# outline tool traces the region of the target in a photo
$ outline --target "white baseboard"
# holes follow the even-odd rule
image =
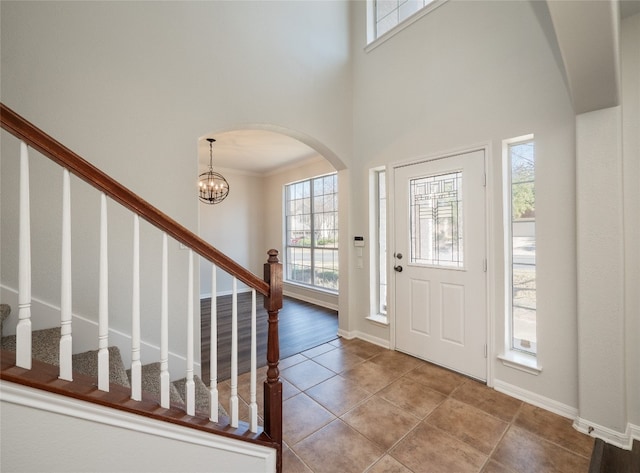
[[[339,328],[337,332],[338,336],[339,336],[347,340],[351,340],[355,338],[354,332],[350,332],[340,329]]]
[[[366,333],[358,331],[345,331],[341,329],[338,329],[338,335],[348,340],[356,338],[360,339],[387,349],[390,349],[390,345],[388,340],[382,339],[378,337],[375,337]]]
[[[294,292],[284,289],[283,291],[283,295],[289,297],[316,305],[322,307],[332,310],[338,311],[338,305],[312,297],[307,295]],[[224,296],[233,294],[231,290],[227,291],[221,291],[217,293],[217,297]],[[200,294],[200,299],[207,299],[211,298],[211,293],[206,293]],[[252,288],[245,288],[237,290],[238,294],[243,293],[250,292]]]
[[[573,425],[576,430],[593,437],[601,439],[605,442],[626,450],[631,450],[632,448],[634,439],[640,440],[640,426],[638,426],[628,423],[624,433],[616,431],[579,417],[576,417]]]
[[[573,420],[577,417],[578,412],[576,408],[567,405],[551,399],[510,384],[494,378],[494,389],[498,391],[536,406],[570,419]]]
[[[319,299],[297,292],[292,292],[288,290],[284,289],[283,291],[283,295],[289,297],[316,305],[322,307],[332,310],[338,311],[338,305]]]
[[[496,379],[494,382],[494,388],[498,391],[531,404],[562,416],[573,420],[573,426],[576,430],[595,438],[599,438],[608,443],[627,450],[631,450],[634,438],[640,440],[640,427],[629,423],[625,432],[619,432],[579,417],[577,409],[551,399],[523,389]]]
[[[98,323],[82,315],[72,313],[72,323],[73,353],[75,354],[98,349]],[[32,318],[32,331],[47,329],[60,326],[60,308],[33,297],[31,302]],[[15,335],[15,328],[17,324],[18,313],[15,309],[18,305],[18,293],[13,289],[3,285],[0,288],[2,302],[11,305],[12,309],[11,314],[4,324],[3,329],[3,335]],[[116,346],[120,349],[121,356],[126,368],[131,367],[131,335],[109,328],[109,345]],[[183,378],[186,370],[186,356],[169,351],[169,371],[174,379]],[[141,340],[141,359],[144,364],[160,361],[160,347],[147,341]],[[194,370],[196,374],[201,375],[201,363],[194,361]]]

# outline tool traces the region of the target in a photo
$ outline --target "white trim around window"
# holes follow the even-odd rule
[[[284,185],[284,221],[285,235],[284,282],[304,286],[337,294],[338,290],[339,255],[338,246],[338,187],[337,172]]]
[[[535,147],[533,133],[509,139],[503,140],[502,144],[503,198],[504,245],[505,251],[504,262],[505,288],[504,311],[504,340],[503,351],[497,357],[504,365],[530,374],[537,375],[542,371],[537,354],[537,347],[527,340],[527,346],[522,345],[523,341],[519,341],[520,345],[515,345],[514,324],[514,249],[513,245],[514,235],[512,164],[512,149],[516,146],[530,144]],[[528,309],[535,314],[535,248],[532,253],[533,263],[527,265],[533,267],[533,307]],[[533,213],[533,218],[523,219],[518,219],[518,222],[533,223],[532,227],[535,228],[535,213]],[[533,330],[536,331],[536,321],[533,320]],[[518,255],[521,260],[529,255]],[[535,232],[532,236],[535,246]],[[537,345],[537,338],[533,338],[535,345]],[[535,184],[535,173],[532,180]],[[534,203],[533,212],[535,212]]]
[[[364,51],[368,53],[423,17],[447,2],[449,0],[433,0],[406,18],[400,21],[393,27],[379,36],[376,33],[376,0],[367,0],[367,44]]]
[[[371,322],[385,326],[389,325],[387,314],[388,296],[388,287],[387,280],[388,276],[387,251],[387,178],[386,167],[371,168],[369,178],[369,203],[370,241],[369,250],[370,270],[370,304],[369,315],[365,318]]]

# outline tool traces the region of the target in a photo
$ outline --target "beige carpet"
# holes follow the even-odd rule
[[[32,357],[40,361],[57,366],[59,365],[59,352],[60,328],[56,328],[34,331],[32,335]],[[130,370],[126,370],[118,347],[112,346],[109,350],[109,382],[130,388]],[[72,360],[74,372],[98,378],[98,349],[85,352],[73,355]],[[159,400],[160,396],[160,362],[142,366],[142,390]],[[194,380],[196,389],[196,411],[208,417],[209,409],[209,390],[199,377],[195,376]],[[184,378],[170,384],[170,397],[171,403],[182,407],[186,405],[184,399],[186,379]],[[16,335],[2,337],[0,344],[3,350],[16,351]],[[3,320],[10,314],[10,307],[1,307]],[[219,416],[228,416],[223,407],[219,405]]]

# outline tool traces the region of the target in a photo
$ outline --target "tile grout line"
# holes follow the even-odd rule
[[[502,434],[494,446],[483,467],[483,468],[487,466],[489,462],[493,460],[495,462],[504,467],[509,469],[510,471],[514,471],[502,463],[493,458],[494,455],[498,447],[505,437],[510,430],[520,412],[524,406],[524,402],[521,403],[517,410],[514,414],[512,418],[507,424],[507,426]]]
[[[363,359],[362,361],[349,368],[338,373],[333,377],[323,381],[302,391],[305,395],[335,416],[335,419],[324,425],[312,433],[305,437],[305,439],[312,435],[336,420],[338,420],[355,433],[368,440],[368,441],[382,449],[383,453],[379,458],[367,467],[365,471],[369,471],[375,465],[388,455],[408,469],[408,467],[394,457],[390,455],[391,450],[410,433],[414,431],[420,424],[424,420],[410,413],[407,413],[419,421],[401,437],[388,448],[381,446],[347,422],[343,417],[365,403],[373,398],[383,390],[412,371],[415,367],[409,369],[402,373],[396,378],[391,379],[389,382],[374,392],[361,388],[369,395],[364,398],[352,406],[346,411],[340,415],[336,415],[329,409],[310,395],[306,391],[337,376],[347,381],[349,380],[341,374],[373,359],[381,353],[380,352]],[[383,398],[380,398],[405,412],[406,410]],[[321,356],[327,352],[315,356]],[[329,367],[324,367],[332,371]],[[317,364],[324,366],[316,361]],[[300,439],[298,443],[304,439]],[[343,349],[339,346],[338,349]],[[309,360],[313,360],[314,357]]]
[[[513,420],[513,426],[523,430],[537,438],[547,443],[557,447],[569,453],[585,459],[590,460],[592,456],[584,456],[577,452],[572,450],[565,446],[551,440],[542,436],[535,432],[523,426],[517,425],[515,423],[516,417],[520,414],[520,410],[526,405],[528,405],[538,408],[535,405],[527,403],[524,400],[521,407],[518,411]]]
[[[338,419],[334,414],[316,401],[308,395],[302,391],[288,399],[292,399],[297,396],[301,394],[305,394],[309,399],[319,405],[331,415],[335,418],[326,423],[321,425],[317,428],[295,442],[291,444],[287,443],[287,444],[291,450],[294,446],[316,433],[334,421]]]
[[[290,445],[286,444],[288,450],[305,466],[309,471],[313,473],[313,471],[310,465],[307,464],[295,451]]]
[[[381,446],[372,439],[349,424],[343,417],[365,403],[381,393],[382,391],[402,378],[410,374],[413,370],[417,369],[419,364],[403,372],[397,377],[391,380],[385,385],[373,392],[362,389],[369,393],[369,396],[361,400],[337,418],[340,420],[352,430],[374,444],[384,449],[383,453],[377,460],[367,467],[365,472],[369,471],[386,456],[388,456],[396,461],[409,470],[413,471],[406,465],[392,455],[391,452],[395,447],[420,426],[434,410],[442,404],[444,400],[437,404],[431,411],[422,418],[415,415],[408,411],[403,407],[396,404],[380,396],[381,399],[401,410],[417,420],[416,424],[395,441],[392,445],[387,448]],[[352,369],[357,366],[378,356],[381,352],[366,358],[360,363],[348,369]],[[426,386],[426,389],[442,394]]]
[[[429,417],[449,399],[459,402],[477,409],[486,415],[505,423],[506,427],[497,440],[487,455],[463,440],[466,445],[484,455],[486,459],[478,471],[484,471],[492,461],[512,471],[511,468],[498,461],[494,457],[499,447],[509,432],[515,428],[521,429],[544,443],[558,447],[565,452],[587,460],[589,457],[560,444],[516,423],[528,403],[522,401],[509,421],[464,400],[455,398],[454,395],[459,392],[471,381],[478,381],[460,374],[464,379],[447,394],[443,393],[415,380],[418,384],[429,390],[444,396],[442,401],[438,403],[422,418],[416,415],[411,411],[382,396],[380,393],[404,377],[411,380],[411,373],[423,365],[419,364],[395,376],[374,392],[360,387],[366,394],[365,398],[359,400],[339,416],[321,402],[310,395],[308,391],[325,382],[338,377],[343,381],[351,383],[353,381],[343,375],[347,372],[356,368],[368,361],[374,365],[385,369],[394,370],[393,363],[389,364],[376,363],[372,360],[387,351],[379,351],[364,358],[358,352],[362,347],[351,345],[350,349],[347,344],[333,345],[330,340],[329,344],[333,348],[311,357],[301,353],[302,357],[299,362],[289,366],[285,370],[305,361],[312,361],[317,365],[333,373],[332,376],[302,390],[293,383],[284,377],[282,378],[299,390],[292,398],[303,392],[311,400],[330,414],[331,420],[296,442],[295,446],[337,420],[351,430],[382,450],[382,455],[363,470],[371,471],[386,455],[409,470],[412,470],[391,454],[394,449],[424,423],[438,430],[448,437],[458,439],[451,434],[428,422]],[[393,444],[386,448],[378,444],[347,422],[344,417],[376,396],[418,420],[416,424],[398,438]],[[351,354],[363,359],[344,370],[337,372],[314,359],[336,351],[340,350],[342,354]],[[294,456],[307,468],[313,472],[311,468],[297,453],[291,445],[287,444]],[[481,383],[486,389],[495,390]]]

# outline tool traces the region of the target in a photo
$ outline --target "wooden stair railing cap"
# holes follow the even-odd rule
[[[0,116],[2,128],[20,139],[30,146],[108,196],[191,249],[220,268],[233,275],[246,284],[265,296],[269,296],[270,289],[268,284],[177,222],[81,157],[38,128],[5,105],[0,102]]]

